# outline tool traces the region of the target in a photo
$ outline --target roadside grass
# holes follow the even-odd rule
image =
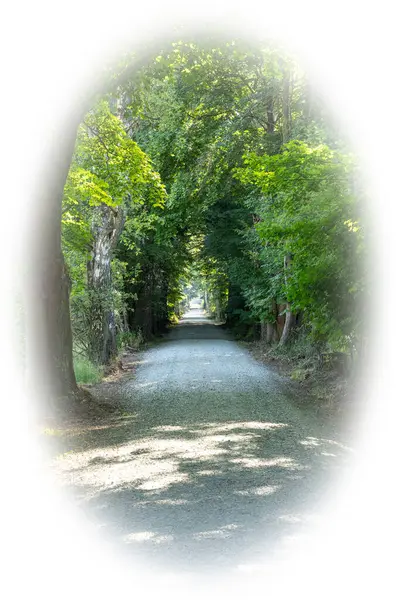
[[[100,383],[103,377],[103,368],[93,363],[88,359],[81,356],[75,355],[74,358],[74,368],[76,379],[78,384],[93,384]]]

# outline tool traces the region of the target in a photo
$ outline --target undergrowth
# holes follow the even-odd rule
[[[83,357],[79,355],[74,355],[74,368],[76,379],[78,384],[93,384],[98,383],[102,380],[103,374],[103,367],[96,365],[87,358]]]
[[[303,392],[303,400],[320,405],[342,406],[344,400],[349,398],[353,389],[352,385],[354,366],[349,355],[342,352],[335,352],[325,345],[319,344],[312,341],[306,332],[298,331],[296,337],[292,338],[288,345],[281,346],[277,343],[268,346],[259,340],[248,344],[249,349],[256,358],[267,364],[274,364],[281,373],[289,377]]]
[[[121,351],[129,349],[134,350],[138,350],[142,346],[144,342],[144,338],[141,329],[135,332],[122,332],[118,334],[117,338],[117,342],[118,350]]]
[[[142,333],[139,329],[137,332],[122,332],[117,335],[117,344],[118,354],[112,362],[108,365],[98,365],[93,362],[81,352],[79,352],[79,347],[74,353],[74,369],[77,383],[80,385],[87,385],[100,383],[106,376],[120,368],[123,353],[126,351],[136,351],[143,346],[144,340]]]

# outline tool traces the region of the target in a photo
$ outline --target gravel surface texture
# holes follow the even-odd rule
[[[57,475],[75,503],[81,507],[107,543],[128,560],[142,561],[158,570],[192,574],[230,573],[283,554],[287,546],[318,522],[320,505],[351,460],[352,452],[332,422],[328,423],[310,409],[302,408],[285,380],[255,360],[222,329],[206,319],[200,311],[191,310],[159,345],[142,354],[135,376],[124,378],[119,389],[128,415],[78,435],[73,450],[53,461]]]

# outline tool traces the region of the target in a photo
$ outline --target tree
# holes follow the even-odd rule
[[[322,336],[339,347],[348,347],[357,319],[354,309],[354,295],[360,293],[363,287],[363,275],[355,260],[357,249],[362,239],[362,231],[357,222],[356,214],[358,203],[352,192],[351,175],[354,169],[351,157],[343,155],[322,145],[312,148],[305,143],[294,140],[285,145],[282,153],[274,156],[248,154],[245,159],[245,167],[237,169],[236,174],[242,182],[255,184],[262,192],[259,205],[259,212],[262,218],[256,226],[261,240],[280,250],[285,260],[290,259],[286,266],[285,293],[295,310],[303,310],[316,338]]]
[[[353,314],[364,292],[363,276],[352,253],[363,253],[363,238],[359,203],[352,187],[353,165],[318,99],[298,65],[278,48],[256,48],[235,40],[225,44],[213,39],[201,44],[177,41],[143,65],[134,78],[116,79],[114,92],[107,94],[84,116],[65,187],[62,211],[62,240],[71,286],[71,309],[75,352],[82,352],[101,365],[115,357],[123,336],[139,335],[149,338],[159,333],[182,309],[183,291],[191,276],[195,277],[210,310],[246,335],[260,335],[267,342],[289,343],[292,324],[300,319],[310,339],[339,348],[347,348],[356,340],[360,320]],[[63,281],[61,266],[54,280]],[[59,302],[68,305],[68,291]]]
[[[79,130],[74,158],[65,190],[64,203],[66,209],[65,238],[75,244],[74,249],[86,250],[87,275],[89,355],[92,361],[101,364],[108,364],[117,355],[116,326],[112,273],[112,258],[127,219],[129,205],[147,203],[162,207],[165,197],[165,190],[149,159],[136,143],[128,138],[119,119],[111,113],[106,102],[102,101],[86,117]],[[67,229],[76,228],[85,235],[87,245],[84,249],[76,237]]]

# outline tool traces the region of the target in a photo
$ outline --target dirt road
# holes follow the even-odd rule
[[[74,450],[56,461],[57,472],[73,499],[98,526],[108,543],[127,557],[173,572],[186,573],[229,573],[264,561],[284,551],[286,545],[317,521],[319,503],[351,457],[351,451],[329,424],[294,400],[287,382],[254,359],[219,327],[206,320],[201,312],[192,310],[161,344],[143,354],[135,376],[126,379],[122,385],[123,401],[130,416],[100,428],[88,431],[77,442]]]

